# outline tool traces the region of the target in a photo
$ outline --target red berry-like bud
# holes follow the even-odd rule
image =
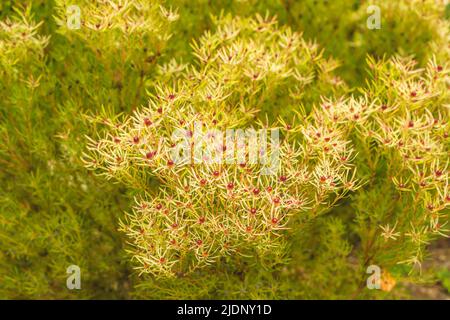
[[[251,232],[252,231],[252,227],[251,226],[247,226],[246,229],[247,232]]]
[[[416,97],[417,96],[417,92],[413,91],[410,93],[411,97]]]
[[[163,257],[159,259],[159,262],[162,264],[164,264],[166,261],[167,260]]]
[[[163,113],[163,108],[161,107],[157,109],[157,112],[161,114]]]
[[[205,179],[201,179],[200,182],[201,185],[203,186],[207,184],[207,180]]]
[[[274,217],[274,218],[271,219],[271,223],[274,225],[278,223],[278,219]]]
[[[257,188],[254,188],[252,191],[254,195],[258,195],[260,192],[261,191]]]
[[[175,99],[175,95],[173,94],[169,94],[168,99],[170,100],[174,100]]]
[[[174,165],[174,162],[172,160],[168,160],[167,165],[170,167]]]
[[[140,139],[138,138],[140,137],[136,136],[133,138],[133,142],[136,144],[138,144]]]
[[[205,221],[205,217],[201,217],[198,219],[198,223],[200,224],[203,224]]]
[[[242,168],[243,168],[247,165],[245,163],[241,163],[238,165]]]
[[[279,197],[275,197],[273,200],[273,201],[275,204],[279,204],[280,202],[280,198]]]
[[[115,136],[114,141],[116,144],[120,143],[121,140],[117,137],[116,138]]]
[[[266,188],[267,192],[272,192],[273,188],[270,186],[269,186]]]
[[[413,121],[409,121],[408,123],[408,127],[411,128],[415,127],[414,126],[414,122]]]
[[[178,226],[178,224],[176,223],[174,223],[170,226],[174,229],[176,229]]]
[[[280,181],[283,182],[285,182],[287,179],[287,177],[283,175],[283,176],[280,177]]]
[[[320,177],[320,182],[322,183],[326,182],[327,178],[323,176]]]
[[[154,156],[156,152],[151,151],[151,152],[146,153],[146,158],[148,159],[152,159]]]
[[[443,67],[439,65],[438,67],[437,65],[437,71],[440,72],[443,70]]]
[[[199,247],[200,246],[203,244],[202,239],[201,241],[200,239],[196,241],[196,243]]]
[[[250,211],[251,214],[254,215],[255,215],[257,211],[256,208],[251,208]]]
[[[234,185],[231,181],[229,184],[228,182],[227,188],[228,190],[232,190],[234,187]]]
[[[162,204],[157,204],[156,207],[157,210],[161,210],[162,208]]]
[[[214,177],[218,177],[220,175],[219,171],[214,171],[213,174]]]
[[[151,125],[152,125],[152,121],[148,118],[144,118],[144,123],[146,127],[147,125],[147,127]]]
[[[383,111],[387,110],[388,106],[386,105],[382,105],[381,108]]]

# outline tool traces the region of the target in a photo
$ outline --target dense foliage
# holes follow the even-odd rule
[[[34,0],[17,2],[4,0],[0,5],[0,298],[102,298],[189,299],[210,298],[323,299],[400,298],[409,296],[405,284],[442,282],[448,289],[449,270],[424,268],[432,242],[449,236],[450,189],[449,184],[450,121],[449,98],[449,7],[445,0],[255,1]],[[220,134],[232,129],[256,133],[265,132],[272,142],[263,150],[253,150],[237,140],[227,140]],[[68,290],[66,269],[73,264],[81,267],[81,290]],[[381,290],[367,289],[368,266],[381,268]],[[370,4],[380,9],[381,29],[370,29],[366,24]],[[205,157],[189,152],[178,162],[179,145],[207,152]],[[264,163],[249,160],[257,153],[280,161]]]

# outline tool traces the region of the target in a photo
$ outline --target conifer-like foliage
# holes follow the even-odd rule
[[[449,93],[448,6],[445,1],[270,1],[98,0],[94,1],[38,0],[18,4],[2,0],[0,8],[0,299],[29,298],[260,299],[374,299],[410,297],[408,283],[448,283],[448,270],[428,268],[433,243],[440,241],[448,250],[450,194],[449,178],[450,128]],[[66,284],[68,268],[74,264],[81,269],[81,290],[71,290]],[[370,29],[366,23],[370,4],[380,9],[381,29]],[[369,270],[380,269],[379,289],[370,289]]]

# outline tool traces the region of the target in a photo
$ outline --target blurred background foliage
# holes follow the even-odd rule
[[[448,59],[448,7],[446,1],[283,0],[214,1],[208,0],[167,0],[163,4],[176,10],[181,17],[170,26],[172,37],[160,47],[153,42],[132,43],[133,48],[122,47],[125,52],[129,49],[137,50],[136,56],[127,60],[115,53],[97,51],[83,38],[67,36],[56,23],[57,9],[55,0],[14,1],[2,0],[0,4],[0,20],[17,15],[14,6],[21,12],[29,10],[29,19],[43,23],[38,30],[40,36],[50,36],[47,46],[29,62],[17,63],[14,74],[0,69],[0,249],[0,299],[27,298],[59,299],[94,298],[104,299],[141,298],[151,299],[172,298],[188,299],[207,298],[265,299],[302,298],[401,298],[413,296],[415,291],[408,283],[400,283],[394,291],[359,290],[361,280],[355,274],[364,274],[352,252],[361,242],[351,226],[355,218],[354,211],[348,200],[329,214],[311,222],[305,235],[291,234],[292,255],[286,265],[275,267],[277,262],[268,262],[264,269],[243,261],[239,270],[229,268],[226,260],[189,277],[161,280],[137,277],[128,261],[126,241],[117,229],[119,220],[132,204],[133,193],[121,186],[98,178],[84,168],[80,158],[85,149],[85,136],[96,132],[86,119],[87,115],[128,113],[148,101],[146,91],[164,78],[156,67],[174,58],[185,63],[193,62],[191,39],[197,39],[212,26],[211,16],[222,12],[245,17],[256,13],[276,15],[280,24],[303,33],[305,39],[317,41],[324,50],[325,56],[337,59],[341,65],[335,72],[352,88],[363,85],[367,74],[366,56],[388,57],[394,54],[413,55],[422,67],[433,54],[442,59]],[[442,296],[449,292],[448,242],[440,242],[437,247],[447,264],[430,264],[421,277],[409,278],[421,285],[435,285]],[[67,290],[66,285],[66,268],[74,263],[82,269],[82,290]],[[366,26],[368,4],[380,5],[382,18],[382,30],[369,30]],[[390,272],[400,277],[409,271],[398,268]],[[378,203],[373,203],[374,210],[379,209]]]

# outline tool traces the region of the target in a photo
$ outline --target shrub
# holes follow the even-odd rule
[[[448,235],[449,189],[448,185],[449,127],[448,25],[444,3],[433,1],[380,1],[382,30],[367,30],[367,3],[358,1],[198,1],[194,3],[183,1],[80,1],[80,30],[67,24],[75,12],[71,0],[37,1],[14,9],[10,0],[0,3],[0,180],[0,298],[217,298],[286,299],[393,298],[404,297],[402,283],[427,281],[430,277],[422,266],[432,242]],[[74,264],[81,268],[82,291],[66,288],[67,268]],[[381,290],[367,289],[368,267],[381,267]],[[439,269],[435,276],[446,284],[446,273]]]

